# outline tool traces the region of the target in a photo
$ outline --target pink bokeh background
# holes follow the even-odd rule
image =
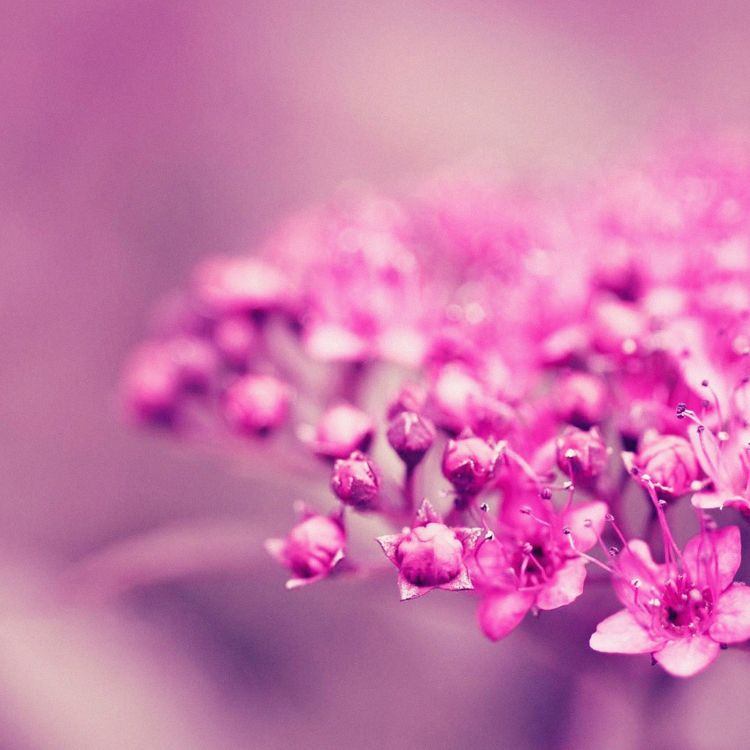
[[[281,481],[249,459],[214,456],[130,429],[119,417],[115,393],[123,360],[144,331],[156,300],[185,279],[195,261],[210,253],[250,249],[285,215],[354,178],[391,192],[409,188],[445,165],[491,165],[503,172],[565,180],[580,176],[677,124],[750,130],[749,5],[745,2],[469,2],[111,2],[107,0],[21,3],[10,0],[0,12],[0,513],[0,746],[11,748],[386,748],[736,748],[746,745],[750,663],[740,654],[686,684],[659,678],[641,686],[641,662],[591,659],[583,638],[560,655],[545,647],[533,621],[502,644],[489,644],[471,625],[471,600],[434,595],[414,605],[398,605],[392,580],[318,587],[289,595],[260,542],[290,523],[289,498],[308,491],[302,482]],[[199,519],[242,526],[248,565],[232,574],[179,575],[112,601],[72,605],[61,593],[60,575],[104,546],[163,526],[184,529]],[[571,613],[551,613],[544,627],[563,629]]]

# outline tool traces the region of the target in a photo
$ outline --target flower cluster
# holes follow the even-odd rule
[[[584,592],[604,617],[589,640],[594,651],[649,655],[673,676],[692,676],[712,662],[722,648],[750,640],[750,589],[734,581],[742,562],[739,526],[750,514],[750,153],[733,143],[703,141],[664,151],[644,164],[609,171],[593,185],[555,197],[454,177],[431,184],[401,204],[367,193],[343,194],[330,204],[296,216],[250,255],[208,259],[161,315],[152,338],[135,353],[124,375],[123,400],[131,418],[182,436],[272,453],[270,464],[285,468],[302,464],[323,481],[312,486],[300,519],[284,539],[268,540],[267,549],[290,574],[289,588],[363,571],[368,565],[348,554],[348,541],[365,514],[383,528],[376,541],[395,572],[401,600],[413,600],[435,589],[474,592],[481,631],[493,641],[507,636],[528,614],[574,605]],[[330,511],[309,509],[311,499],[325,492]]]

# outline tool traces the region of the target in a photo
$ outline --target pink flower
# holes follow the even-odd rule
[[[429,502],[425,499],[417,514],[416,525],[400,533],[378,537],[377,541],[388,559],[399,569],[398,585],[402,601],[419,597],[436,588],[451,590],[464,590],[473,588],[466,562],[468,557],[472,554],[482,533],[482,529],[450,527],[444,524],[440,516],[436,514]]]
[[[255,257],[248,256],[230,258],[218,257],[207,260],[196,269],[193,279],[194,293],[199,303],[210,315],[223,315],[237,313],[264,311],[280,307],[287,303],[289,294],[286,280],[279,269]]]
[[[302,508],[302,520],[293,527],[285,539],[274,538],[266,541],[265,548],[272,556],[292,573],[292,577],[286,583],[286,589],[294,589],[322,579],[331,574],[337,564],[344,558],[346,538],[342,520],[339,514],[327,517]]]
[[[482,595],[478,616],[480,627],[488,638],[499,641],[517,627],[532,607],[544,610],[556,609],[571,603],[581,595],[586,577],[586,559],[580,556],[596,544],[604,524],[607,507],[605,503],[596,501],[573,506],[562,511],[555,510],[550,501],[543,498],[533,498],[525,505],[515,499],[504,504],[497,536],[481,543],[476,552],[472,567],[472,579]]]
[[[689,541],[681,555],[671,542],[667,550],[667,563],[655,564],[646,543],[639,540],[630,541],[616,559],[613,583],[617,595],[625,608],[600,622],[590,640],[592,649],[608,653],[638,654],[649,653],[670,674],[680,677],[694,676],[714,661],[722,645],[741,642],[750,638],[750,588],[733,580],[741,560],[740,536],[738,527],[730,526],[717,531],[704,531]]]
[[[316,425],[314,438],[311,442],[314,451],[319,455],[331,458],[346,458],[354,451],[367,451],[374,433],[374,424],[369,415],[363,411],[347,403],[340,403],[326,410],[320,417]]]
[[[482,439],[466,431],[456,439],[448,441],[443,455],[442,464],[443,475],[450,481],[459,495],[463,497],[472,497],[479,493],[492,479],[497,458],[497,450]]]
[[[340,459],[335,462],[331,478],[331,489],[341,502],[358,510],[370,510],[376,508],[380,482],[378,472],[374,463],[359,451],[355,451],[346,459]]]
[[[389,443],[408,468],[412,468],[419,464],[431,446],[436,436],[435,427],[431,420],[412,411],[400,411],[391,421],[387,430],[387,438]]]
[[[606,413],[607,403],[607,388],[601,378],[586,372],[574,371],[563,376],[554,388],[552,405],[557,415],[565,421],[575,425],[589,427],[601,421]]]
[[[602,473],[606,465],[609,453],[607,447],[603,441],[597,427],[593,427],[587,432],[574,427],[567,427],[556,441],[556,456],[558,468],[573,479],[591,480]]]
[[[237,433],[247,435],[259,435],[278,427],[286,419],[290,398],[290,390],[286,384],[272,376],[251,374],[240,377],[231,384],[224,395],[224,415],[231,428]]]
[[[693,448],[686,439],[675,435],[660,435],[653,432],[645,434],[637,454],[625,451],[622,455],[623,461],[627,470],[638,475],[645,475],[651,480],[659,497],[667,499],[678,497],[694,489],[693,482],[699,482],[700,470]]]

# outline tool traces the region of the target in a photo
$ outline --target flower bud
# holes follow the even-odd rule
[[[287,587],[291,588],[312,582],[328,575],[344,554],[345,533],[341,522],[337,519],[312,513],[292,528],[285,539],[271,539],[266,542],[266,550],[293,574],[293,578],[287,583]]]
[[[433,443],[436,433],[434,425],[431,420],[412,411],[402,411],[391,420],[387,432],[387,440],[408,468],[412,468],[420,462]]]
[[[366,451],[372,439],[374,431],[374,424],[367,413],[349,404],[343,403],[332,407],[325,411],[317,422],[313,444],[315,452],[320,455],[332,458],[346,458],[353,452],[357,450]]]
[[[240,369],[245,369],[255,348],[257,335],[254,324],[248,317],[240,315],[232,315],[223,318],[218,322],[214,331],[214,340],[216,347],[226,362],[232,367]]]
[[[690,491],[692,482],[700,478],[700,472],[696,456],[689,442],[684,438],[672,434],[662,436],[652,436],[650,440],[646,440],[631,463],[642,473],[648,475],[660,496],[677,497]]]
[[[214,348],[206,341],[197,337],[181,336],[170,341],[167,345],[169,355],[177,368],[182,386],[187,390],[200,392],[208,389],[213,381],[217,370],[217,358]]]
[[[406,383],[402,387],[398,394],[393,400],[388,407],[387,416],[389,420],[393,419],[399,414],[404,411],[420,413],[424,410],[427,398],[427,394],[426,390],[423,386],[412,383]]]
[[[574,427],[570,427],[565,429],[561,436],[556,440],[556,454],[558,467],[566,474],[572,473],[573,477],[579,479],[591,479],[601,474],[605,467],[608,455],[608,451],[597,428],[593,427],[587,432]]]
[[[602,380],[594,375],[584,372],[572,372],[561,379],[554,391],[554,410],[560,418],[570,423],[589,426],[601,421],[605,414],[607,394],[606,388]]]
[[[224,400],[224,414],[231,427],[238,433],[252,435],[266,432],[279,426],[287,416],[290,394],[288,386],[276,378],[268,375],[247,375],[239,378],[227,389]]]
[[[125,375],[123,386],[125,405],[132,416],[139,421],[166,424],[173,422],[180,395],[181,379],[179,369],[163,345],[151,344],[140,348],[132,358]]]
[[[410,583],[417,586],[440,586],[454,579],[461,570],[464,553],[463,544],[451,528],[441,523],[430,523],[412,529],[399,544],[396,553],[396,558],[402,576]]]
[[[355,451],[346,459],[340,459],[335,462],[331,478],[331,488],[335,495],[344,503],[358,510],[365,510],[372,509],[376,504],[380,481],[375,465],[363,453]]]
[[[445,477],[449,480],[460,495],[469,496],[475,495],[481,491],[492,477],[496,458],[495,452],[491,446],[481,438],[468,434],[448,442],[442,460],[442,470]]]
[[[197,268],[194,278],[194,284],[197,297],[212,314],[228,314],[242,312],[264,311],[281,305],[286,297],[287,287],[283,274],[276,268],[257,258],[251,257],[237,257],[233,258],[220,257],[210,259]]]

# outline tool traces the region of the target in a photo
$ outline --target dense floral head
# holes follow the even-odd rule
[[[399,569],[398,586],[402,600],[416,598],[435,588],[451,590],[462,590],[474,588],[466,564],[483,532],[477,528],[460,528],[447,526],[425,499],[418,513],[415,525],[398,534],[383,536],[376,538],[387,558]]]
[[[303,509],[301,513],[302,519],[295,525],[284,539],[268,539],[265,544],[266,549],[274,558],[291,572],[292,576],[285,584],[288,589],[297,588],[317,581],[329,575],[335,567],[344,557],[346,539],[341,515],[325,516]]]

